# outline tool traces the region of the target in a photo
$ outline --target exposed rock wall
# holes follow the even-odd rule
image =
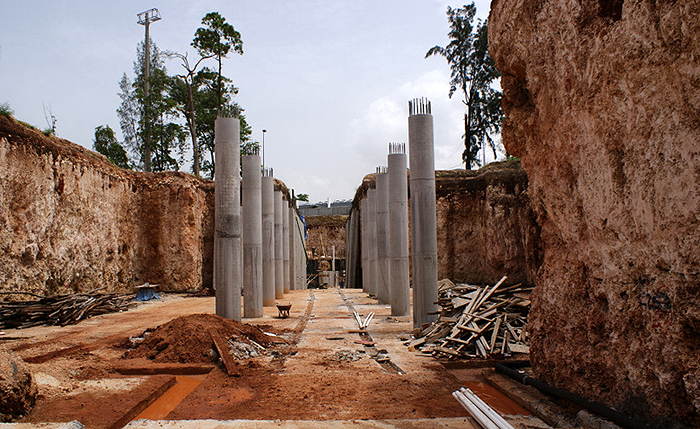
[[[504,275],[508,275],[507,284],[523,283],[534,284],[541,256],[539,250],[539,229],[529,203],[527,192],[528,184],[527,176],[517,161],[491,164],[477,171],[454,170],[436,172],[436,185],[438,240],[438,266],[439,278],[448,278],[454,281],[476,284],[494,284]]]
[[[539,230],[528,197],[528,178],[516,160],[491,164],[477,171],[458,170],[436,171],[436,203],[438,235],[438,278],[448,278],[454,281],[475,284],[495,283],[504,275],[508,275],[507,285],[522,282],[533,284],[540,261]],[[374,186],[374,174],[366,175],[356,193],[352,208],[355,213],[360,210],[359,200],[366,197],[367,189]],[[358,259],[347,263],[360,264]],[[360,233],[352,235],[359,240]],[[348,271],[354,268],[349,264]]]
[[[211,259],[213,236],[213,183],[182,173],[137,173],[116,168],[103,157],[67,141],[47,137],[0,115],[0,259],[0,291],[26,291],[44,294],[82,292],[104,287],[109,291],[131,291],[132,286],[146,282],[155,283],[167,290],[191,290],[211,285]]]
[[[510,153],[521,158],[530,181],[530,196],[542,230],[543,264],[539,272],[531,315],[532,359],[536,375],[551,383],[649,420],[655,427],[672,427],[674,421],[700,427],[700,188],[700,0],[657,2],[646,0],[497,0],[492,3],[489,30],[491,52],[503,77],[505,120],[502,139]]]
[[[345,228],[348,215],[334,215],[332,216],[309,216],[305,218],[308,237],[307,244],[307,248],[315,253],[316,256],[324,255],[328,257],[332,257],[332,246],[335,246],[335,255],[336,259],[345,259],[346,255],[346,233]]]

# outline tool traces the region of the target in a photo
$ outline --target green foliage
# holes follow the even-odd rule
[[[426,58],[433,55],[443,56],[450,66],[451,74],[449,98],[459,89],[464,95],[464,101],[467,111],[464,116],[464,142],[465,148],[462,158],[468,168],[476,167],[480,164],[477,156],[479,149],[485,150],[485,145],[489,144],[496,158],[496,143],[490,135],[499,133],[503,116],[500,101],[503,94],[491,87],[492,81],[501,76],[488,52],[488,32],[487,21],[477,23],[476,29],[472,23],[477,9],[473,3],[462,8],[447,8],[447,15],[450,26],[450,43],[445,47],[435,46],[426,53]]]
[[[119,167],[126,169],[131,169],[131,168],[127,154],[123,146],[117,141],[113,129],[108,125],[95,127],[95,135],[93,145],[93,149],[97,152],[105,156],[114,164]]]
[[[309,196],[310,195],[301,193],[296,195],[296,200],[299,201],[309,202]]]
[[[10,117],[14,115],[14,111],[7,102],[3,102],[1,103],[0,104],[0,115],[2,115],[9,118]]]
[[[220,112],[224,104],[224,83],[222,73],[222,60],[227,57],[231,50],[241,55],[243,54],[243,44],[240,33],[231,25],[217,12],[210,12],[203,17],[202,22],[203,26],[196,30],[194,39],[191,45],[196,49],[201,56],[211,56],[216,58],[218,64],[216,85],[214,89],[217,95],[217,112]]]
[[[174,78],[169,76],[164,65],[163,54],[154,43],[150,41],[150,64],[148,97],[145,93],[145,76],[143,72],[145,63],[144,43],[142,41],[137,48],[137,61],[133,64],[136,77],[133,83],[125,73],[120,82],[120,96],[122,103],[117,110],[126,148],[131,152],[133,165],[145,165],[145,155],[150,154],[151,171],[179,170],[180,164],[174,155],[183,153],[187,135],[182,125],[174,121],[178,114],[176,109],[177,103],[168,93]]]

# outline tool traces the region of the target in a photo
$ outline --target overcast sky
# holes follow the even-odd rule
[[[125,71],[131,76],[138,42],[144,38],[144,27],[136,23],[138,13],[156,6],[163,19],[151,25],[151,37],[161,50],[195,53],[189,45],[206,12],[217,11],[242,34],[244,56],[232,55],[224,62],[223,71],[241,91],[237,97],[253,130],[253,139],[260,141],[265,128],[266,165],[274,168],[275,175],[298,193],[309,193],[311,202],[352,198],[363,176],[386,164],[388,142],[407,142],[407,100],[426,96],[432,103],[435,131],[436,169],[461,168],[463,106],[457,94],[449,100],[449,67],[442,57],[423,58],[431,46],[448,44],[446,6],[460,7],[465,3],[439,0],[220,0],[155,1],[0,0],[3,21],[0,27],[0,103],[7,101],[17,118],[43,129],[47,127],[42,104],[50,108],[57,119],[57,135],[92,149],[95,126],[109,124],[121,136],[116,110],[120,102],[118,82]],[[489,0],[475,1],[479,19],[488,17]],[[182,72],[176,61],[165,63],[170,74]]]

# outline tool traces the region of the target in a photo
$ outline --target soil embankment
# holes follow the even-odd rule
[[[543,263],[539,271],[530,315],[532,339],[531,358],[538,378],[648,420],[656,427],[672,427],[675,421],[700,426],[700,364],[698,360],[700,323],[700,160],[698,149],[700,138],[700,38],[700,1],[671,2],[623,1],[537,1],[494,0],[489,21],[490,49],[502,76],[504,114],[503,141],[510,154],[520,157],[530,182],[529,194],[542,231]]]

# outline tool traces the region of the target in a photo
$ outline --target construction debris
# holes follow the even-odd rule
[[[413,340],[408,342],[408,347],[419,348],[423,352],[437,358],[457,359],[462,358],[483,358],[508,356],[516,353],[525,354],[529,353],[527,333],[527,317],[530,306],[529,295],[533,288],[518,284],[510,286],[502,286],[507,277],[505,275],[495,286],[477,286],[465,284],[456,284],[447,279],[440,281],[438,287],[438,304],[441,308],[440,314],[437,320],[419,331]]]
[[[28,301],[13,301],[0,303],[0,329],[7,328],[27,328],[40,325],[57,325],[64,326],[77,323],[81,320],[97,315],[120,311],[125,311],[134,305],[131,301],[133,294],[113,294],[85,293],[70,295],[60,295],[52,297],[44,297],[38,300]]]
[[[353,315],[359,329],[363,331],[366,330],[375,314],[374,312],[370,312],[367,317],[363,320],[357,312],[353,310]]]

